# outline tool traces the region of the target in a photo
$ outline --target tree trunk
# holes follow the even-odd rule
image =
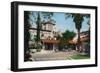
[[[41,22],[40,17],[40,13],[38,13],[37,20],[37,42],[36,40],[37,45],[37,47],[40,42],[40,28],[41,30],[40,24],[40,20]]]
[[[78,37],[77,44],[77,48],[79,52],[81,51],[80,48],[80,43],[81,45],[80,38],[80,30],[78,30]]]

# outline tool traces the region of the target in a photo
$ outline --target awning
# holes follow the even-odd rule
[[[51,39],[52,40],[48,39],[42,39],[41,41],[44,43],[54,44],[58,44],[60,41],[59,40],[55,40]]]
[[[91,38],[86,37],[88,38],[84,37],[86,38],[80,38],[80,42],[84,42],[90,39]],[[77,44],[77,40],[72,40],[68,42],[71,44]]]
[[[48,39],[43,39],[41,40],[43,43],[54,44],[59,44],[60,42],[60,40]],[[83,37],[85,38],[80,38],[80,42],[84,42],[90,39],[89,37]],[[69,44],[75,44],[73,45],[77,44],[77,40],[71,40],[70,39]]]

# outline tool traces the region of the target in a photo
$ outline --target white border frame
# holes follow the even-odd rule
[[[95,14],[95,9],[90,9],[74,8],[68,8],[70,7],[66,8],[68,7],[64,8],[56,7],[40,6],[31,6],[19,5],[18,8],[18,15],[19,13],[18,22],[19,20],[18,24],[19,28],[18,26],[18,32],[19,34],[18,39],[19,37],[18,42],[19,40],[18,45],[19,45],[18,48],[18,68],[32,68],[41,67],[45,67],[60,66],[69,66],[78,65],[95,64],[95,41],[97,40],[93,39],[92,38],[95,38],[95,30],[94,32],[95,28],[95,24],[94,26],[95,22],[95,16],[96,12]],[[65,13],[69,12],[73,13],[71,12],[78,13],[87,13],[91,14],[91,19],[89,20],[91,20],[90,24],[91,24],[91,39],[92,39],[91,42],[91,48],[92,46],[91,51],[91,59],[87,60],[66,60],[68,61],[64,60],[52,61],[47,61],[31,62],[24,62],[24,14],[23,12],[26,11],[46,11],[55,12],[59,12],[63,11],[61,12],[67,12]]]

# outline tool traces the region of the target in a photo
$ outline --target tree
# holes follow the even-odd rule
[[[85,14],[75,13],[66,13],[66,18],[71,17],[73,18],[73,22],[75,22],[75,26],[77,30],[78,36],[78,41],[77,39],[78,44],[77,47],[78,45],[78,50],[80,50],[80,31],[82,27],[82,22],[84,21],[84,17],[89,18],[91,16],[89,14]]]
[[[38,12],[36,24],[37,24],[37,45],[39,43],[40,39],[40,32],[41,26],[40,21],[41,23],[40,14]]]
[[[30,24],[28,20],[29,20],[29,16],[30,12],[26,11],[24,13],[24,48],[25,46],[24,51],[24,61],[28,60],[30,56],[27,54],[28,49],[29,45],[29,44],[28,41],[29,43],[30,33],[29,32]],[[28,57],[27,58],[27,56],[28,56]]]
[[[79,14],[74,14],[74,18],[73,21],[75,22],[75,26],[77,30],[78,34],[78,41],[77,39],[78,45],[78,49],[80,49],[80,42],[81,44],[80,39],[80,31],[82,27],[83,17],[83,15]]]
[[[67,30],[66,31],[62,33],[62,37],[59,38],[60,42],[60,47],[61,45],[60,49],[62,46],[62,48],[68,45],[70,40],[72,40],[75,36],[76,35],[75,32]]]
[[[75,32],[67,30],[63,33],[62,34],[62,38],[67,41],[74,39],[72,38],[75,37],[76,33],[75,35]]]

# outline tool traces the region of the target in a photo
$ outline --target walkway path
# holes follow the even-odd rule
[[[69,57],[78,53],[74,50],[73,50],[69,52],[59,52],[47,51],[43,50],[43,51],[32,54],[32,59],[36,61],[44,61],[57,60],[65,60],[72,59]]]

